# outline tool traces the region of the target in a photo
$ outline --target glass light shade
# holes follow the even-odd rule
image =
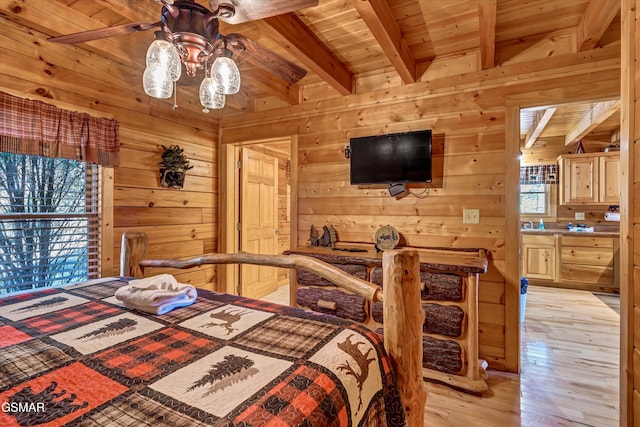
[[[241,83],[241,78],[239,70],[235,62],[231,58],[224,56],[218,56],[213,63],[211,70],[211,76],[219,80],[222,86],[224,94],[228,95],[237,93],[239,91]]]
[[[206,77],[202,82],[200,86],[199,93],[200,101],[203,107],[207,108],[216,109],[220,109],[224,107],[226,98],[224,94],[218,91],[219,85],[214,78],[210,77]]]
[[[167,70],[158,64],[156,64],[146,68],[143,75],[143,86],[146,94],[156,98],[169,98],[173,91],[173,82]]]
[[[180,78],[181,72],[181,62],[180,57],[174,45],[166,40],[158,39],[152,42],[147,50],[146,59],[146,63],[147,67],[158,65],[168,70],[172,81],[176,81]]]

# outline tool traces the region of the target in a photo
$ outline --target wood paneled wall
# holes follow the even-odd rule
[[[640,45],[640,29],[637,21],[640,8],[640,0],[622,0],[621,5],[622,37],[621,60],[621,128],[620,136],[621,154],[621,183],[620,278],[620,396],[620,426],[640,426],[640,243],[634,238],[640,235],[640,208],[637,204],[640,197],[640,150],[637,145],[640,137],[637,118],[640,113],[640,106],[638,80],[640,76],[640,55],[637,50]]]
[[[12,94],[54,103],[65,109],[84,111],[96,116],[106,115],[118,120],[121,140],[121,165],[114,169],[114,198],[104,200],[105,205],[114,209],[113,240],[115,260],[106,260],[114,265],[113,274],[119,274],[119,251],[122,232],[130,230],[143,231],[149,233],[149,256],[156,257],[193,256],[217,250],[217,154],[218,124],[212,116],[204,114],[189,101],[178,95],[179,109],[174,111],[169,102],[151,99],[142,90],[141,76],[127,72],[125,65],[115,73],[112,64],[98,58],[79,54],[74,47],[40,42],[44,37],[37,37],[18,25],[2,19],[0,23],[3,27],[0,37],[2,56],[0,63],[0,90],[10,90]],[[181,145],[194,168],[188,172],[183,190],[160,188],[158,164],[161,160],[162,146]],[[180,281],[211,287],[215,279],[215,268],[195,268],[178,275]]]
[[[340,241],[370,243],[377,228],[390,223],[401,232],[404,244],[422,247],[481,247],[492,251],[489,272],[481,277],[479,293],[480,353],[496,369],[518,370],[518,336],[517,295],[519,271],[518,260],[518,223],[507,218],[517,200],[518,171],[507,162],[516,161],[518,140],[507,141],[505,128],[510,127],[509,135],[517,134],[517,125],[506,121],[508,105],[545,105],[555,101],[619,96],[619,46],[612,46],[585,54],[560,56],[549,60],[511,65],[485,71],[463,72],[458,69],[431,79],[428,72],[419,83],[402,86],[392,90],[361,82],[355,86],[368,88],[368,92],[346,97],[337,97],[325,90],[325,100],[309,99],[301,105],[275,111],[221,119],[222,142],[231,144],[290,135],[298,135],[297,165],[297,244],[305,245],[311,225],[334,224]],[[379,186],[356,187],[349,184],[349,162],[342,153],[350,137],[414,130],[428,128],[433,130],[436,144],[435,179],[428,189],[412,186],[410,195],[398,199],[390,197],[386,188]],[[464,208],[480,209],[480,225],[462,224]],[[511,114],[511,121],[517,121],[517,115]]]

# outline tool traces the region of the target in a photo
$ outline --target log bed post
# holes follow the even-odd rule
[[[126,232],[122,234],[121,246],[120,269],[120,275],[138,278],[143,278],[144,276],[143,268],[141,266],[141,262],[146,255],[148,238],[146,233],[140,232]]]
[[[407,420],[409,426],[422,426],[424,421],[424,408],[426,401],[426,393],[422,379],[422,356],[423,352],[422,331],[422,326],[424,322],[424,314],[420,302],[420,284],[419,257],[417,251],[385,251],[382,258],[384,299],[383,304],[384,332],[384,346],[395,364],[394,369],[396,376],[397,384]]]

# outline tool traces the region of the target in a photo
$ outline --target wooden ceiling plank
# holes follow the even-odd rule
[[[18,7],[13,0],[0,0],[0,14],[15,22],[50,36],[59,35],[105,27],[102,23],[86,16],[72,8],[64,6],[57,2],[43,2],[36,0],[23,0]],[[129,52],[113,39],[104,39],[90,42],[86,44],[106,57],[126,66],[135,66],[136,62]]]
[[[243,68],[241,72],[242,76],[242,83],[249,86],[251,93],[257,93],[264,92],[277,98],[285,101],[291,105],[296,105],[300,103],[300,99],[299,86],[294,84],[289,85],[269,72],[257,67],[255,67],[250,70]]]
[[[585,51],[594,49],[613,20],[620,10],[621,5],[619,0],[590,0],[582,16],[578,25],[578,51]]]
[[[161,5],[150,0],[94,0],[98,3],[115,10],[121,15],[131,21],[134,22],[146,20],[153,22],[160,20],[161,14]]]
[[[493,68],[495,63],[495,54],[496,48],[495,44],[496,34],[496,22],[497,0],[486,0],[478,2],[479,14],[479,29],[480,47],[481,65],[482,69],[486,69]]]
[[[581,139],[589,133],[613,114],[620,109],[621,104],[621,100],[615,100],[596,103],[592,109],[584,115],[580,121],[572,128],[567,133],[565,140],[565,147]]]
[[[279,41],[285,49],[289,51],[305,65],[333,87],[342,95],[353,94],[353,77],[351,72],[324,46],[317,39],[298,17],[292,13],[273,17],[258,21],[261,29],[270,33],[272,37]]]
[[[549,108],[542,111],[537,112],[532,124],[527,133],[525,140],[525,148],[529,148],[533,146],[533,145],[537,139],[549,122],[551,118],[556,111],[556,108]]]
[[[415,60],[406,40],[405,40],[388,4],[385,0],[353,0],[354,6],[395,68],[405,84],[416,83],[416,65]]]

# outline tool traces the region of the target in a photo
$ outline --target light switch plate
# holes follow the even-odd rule
[[[466,224],[479,224],[480,218],[480,213],[479,209],[463,209],[463,223]]]
[[[575,216],[574,214],[576,220],[585,220],[585,213],[583,212],[575,212]]]

